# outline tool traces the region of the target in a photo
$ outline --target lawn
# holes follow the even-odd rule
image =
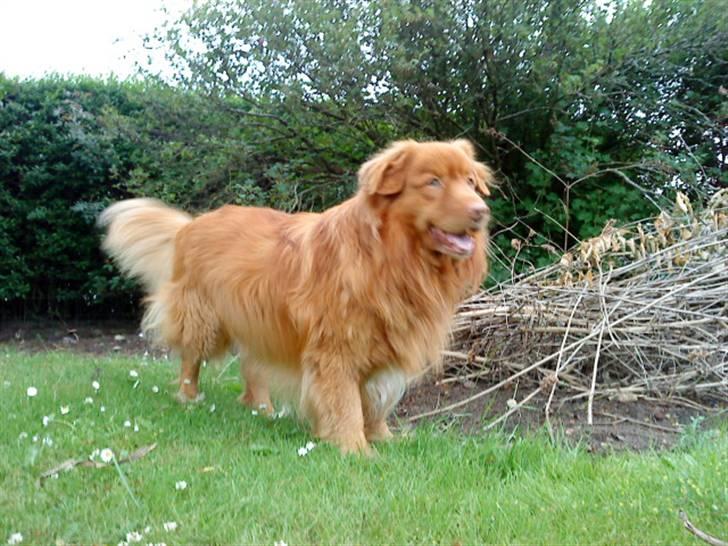
[[[699,543],[683,529],[677,513],[683,508],[698,527],[716,536],[728,538],[728,428],[686,434],[675,450],[661,453],[588,454],[584,449],[552,444],[546,436],[519,437],[493,433],[468,437],[438,430],[436,423],[424,426],[378,449],[376,458],[342,457],[334,448],[320,443],[303,457],[297,451],[312,439],[306,428],[289,417],[269,419],[241,407],[235,400],[240,390],[235,367],[203,369],[202,384],[208,398],[196,406],[182,407],[173,400],[176,363],[124,357],[83,357],[63,351],[29,355],[0,346],[2,432],[0,448],[0,544],[14,533],[22,533],[25,544],[120,543],[131,532],[141,533],[143,543],[203,544],[346,543],[386,544],[525,543],[552,544]],[[39,475],[66,459],[87,456],[97,449],[111,448],[118,456],[154,442],[158,447],[136,462],[99,468],[78,467],[38,484]],[[164,530],[167,522],[176,522],[176,530]],[[28,397],[28,386],[37,388],[37,395]]]

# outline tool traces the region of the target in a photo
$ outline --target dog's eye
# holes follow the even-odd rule
[[[475,186],[475,181],[473,177],[468,177],[467,181],[470,186],[470,187],[474,188]]]
[[[438,178],[432,178],[428,183],[429,186],[434,187],[442,187],[442,181]]]

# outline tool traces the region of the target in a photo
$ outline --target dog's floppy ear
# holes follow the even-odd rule
[[[476,189],[485,196],[490,196],[490,192],[489,187],[493,186],[494,180],[493,171],[486,165],[475,160],[476,158],[475,148],[469,140],[465,139],[458,139],[450,142],[466,153],[473,162],[473,176],[475,183]]]
[[[494,183],[494,177],[492,169],[486,165],[480,162],[474,161],[474,177],[476,189],[482,194],[488,198],[491,194],[489,189]]]
[[[389,147],[379,152],[361,166],[358,172],[359,188],[369,195],[393,195],[402,191],[405,183],[405,165],[408,153],[414,141],[406,140],[392,143]]]

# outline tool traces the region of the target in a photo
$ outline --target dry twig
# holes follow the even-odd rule
[[[38,479],[38,484],[42,485],[45,480],[62,472],[69,471],[78,466],[96,468],[101,468],[109,466],[114,466],[114,462],[106,463],[86,458],[72,458],[64,461],[41,474]],[[136,461],[144,457],[158,446],[154,443],[149,445],[140,447],[126,456],[117,460],[118,464],[122,464]]]
[[[713,546],[728,546],[728,543],[709,534],[697,528],[688,518],[684,511],[680,510],[679,515],[680,519],[682,520],[685,527],[688,531],[703,541]]]

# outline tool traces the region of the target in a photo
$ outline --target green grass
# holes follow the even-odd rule
[[[380,448],[376,458],[342,457],[334,448],[320,443],[308,456],[299,457],[296,450],[312,439],[305,427],[288,418],[273,420],[253,415],[235,402],[240,389],[233,366],[218,379],[219,369],[204,369],[202,383],[208,399],[198,406],[182,407],[172,400],[176,363],[143,361],[139,358],[92,358],[57,351],[29,356],[0,346],[0,409],[3,415],[0,449],[0,544],[14,532],[22,532],[26,543],[119,543],[128,532],[151,527],[143,542],[240,544],[307,543],[427,544],[524,543],[554,544],[695,543],[682,527],[677,514],[682,507],[698,527],[719,536],[728,537],[728,433],[724,428],[686,437],[680,448],[664,453],[591,455],[582,450],[551,444],[545,437],[509,438],[495,434],[469,438],[427,426]],[[77,468],[37,486],[38,475],[62,461],[108,447],[120,453],[157,441],[157,449],[141,460],[121,466],[129,491],[116,468]],[[161,525],[171,520],[179,524],[176,532],[165,532]],[[131,368],[139,372],[139,385],[128,375]],[[27,386],[37,387],[37,397],[27,397]],[[139,426],[138,432],[123,426],[125,419]],[[186,490],[174,489],[180,479],[190,484]],[[102,386],[97,394],[90,385],[96,378]],[[56,414],[46,428],[42,416]],[[60,414],[62,404],[71,407],[67,415]],[[52,446],[42,444],[45,436],[52,438]],[[82,403],[90,395],[94,404]]]

